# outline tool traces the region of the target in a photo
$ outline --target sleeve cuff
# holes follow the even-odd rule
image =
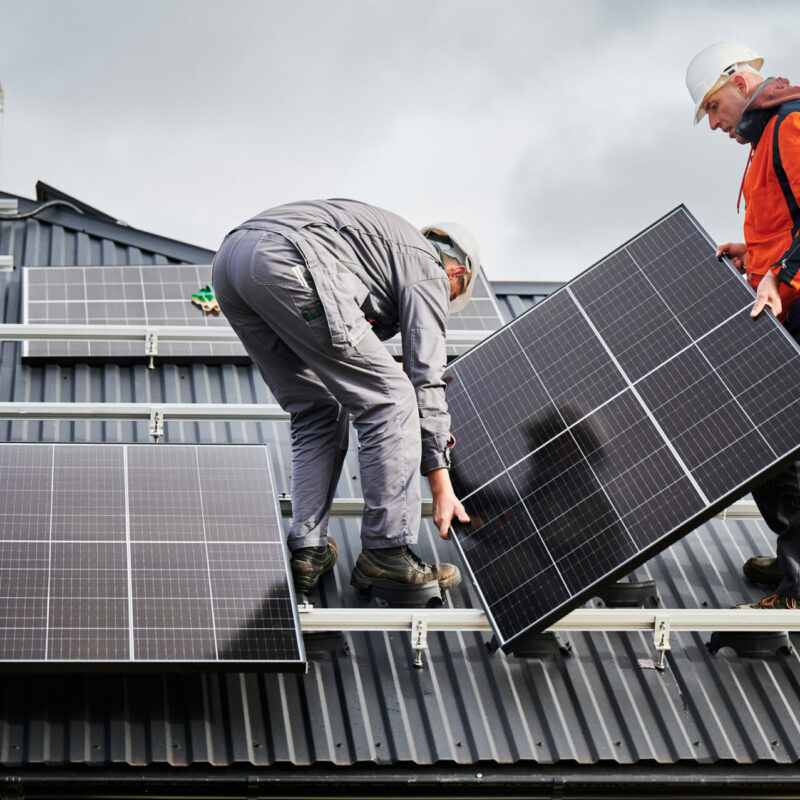
[[[424,475],[433,470],[443,468],[450,469],[451,465],[451,450],[455,443],[455,437],[449,433],[436,435],[423,442],[423,454],[421,462],[421,473]]]
[[[795,288],[800,288],[800,252],[797,252],[797,248],[793,251],[791,247],[784,256],[773,266],[780,281],[789,285]]]

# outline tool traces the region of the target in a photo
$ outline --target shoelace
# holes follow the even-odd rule
[[[410,547],[406,547],[406,552],[418,567],[420,567],[424,572],[426,568],[430,568],[433,571],[434,568],[421,559]]]

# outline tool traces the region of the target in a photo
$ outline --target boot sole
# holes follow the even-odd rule
[[[752,582],[767,585],[775,586],[781,583],[784,577],[783,571],[777,572],[770,572],[748,566],[747,561],[743,567],[743,573],[746,579]]]

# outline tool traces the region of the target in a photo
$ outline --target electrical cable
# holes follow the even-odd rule
[[[9,220],[18,220],[34,216],[46,209],[55,206],[65,206],[78,213],[84,214],[84,211],[77,206],[67,201],[57,199],[45,203],[27,212],[11,215],[0,215],[0,221]]]

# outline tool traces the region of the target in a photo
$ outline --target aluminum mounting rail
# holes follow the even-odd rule
[[[654,631],[657,621],[667,617],[671,632],[758,631],[800,631],[800,615],[797,611],[783,610],[737,609],[662,609],[658,608],[618,609],[600,608],[574,610],[549,627],[548,631],[598,632]],[[384,631],[409,630],[414,617],[423,616],[427,619],[428,631],[490,631],[491,627],[485,613],[479,609],[319,608],[301,603],[298,608],[301,627],[304,632],[361,631]]]
[[[800,614],[792,610],[726,609],[576,609],[546,629],[552,632],[648,632],[652,634],[654,647],[658,655],[657,662],[648,662],[651,667],[663,672],[667,652],[671,649],[670,634],[676,632],[732,632],[737,631],[782,632],[800,630]],[[422,654],[427,648],[427,635],[432,632],[491,632],[491,627],[484,612],[474,609],[405,609],[321,608],[305,603],[298,606],[300,624],[304,633],[409,631],[411,635],[411,647],[415,654],[413,665],[418,668],[423,667]]]
[[[276,404],[160,403],[44,402],[0,402],[0,418],[17,419],[150,419],[153,411],[158,410],[166,417],[176,420],[221,420],[225,421],[244,420],[289,420],[289,415]]]
[[[743,519],[756,519],[762,517],[754,501],[742,500],[732,504],[713,518],[718,519],[738,520]],[[340,518],[359,517],[363,514],[364,506],[363,500],[359,498],[334,498],[330,516]],[[283,517],[292,517],[291,496],[278,497]],[[432,516],[432,499],[422,499],[422,515],[428,517]]]
[[[0,323],[0,341],[65,340],[113,341],[148,342],[154,338],[159,342],[222,342],[235,343],[239,341],[233,329],[226,325],[212,326],[149,325],[55,324],[21,323]],[[483,330],[447,330],[447,343],[451,345],[474,345],[484,340],[491,332]],[[400,344],[400,336],[395,336],[387,343]]]

